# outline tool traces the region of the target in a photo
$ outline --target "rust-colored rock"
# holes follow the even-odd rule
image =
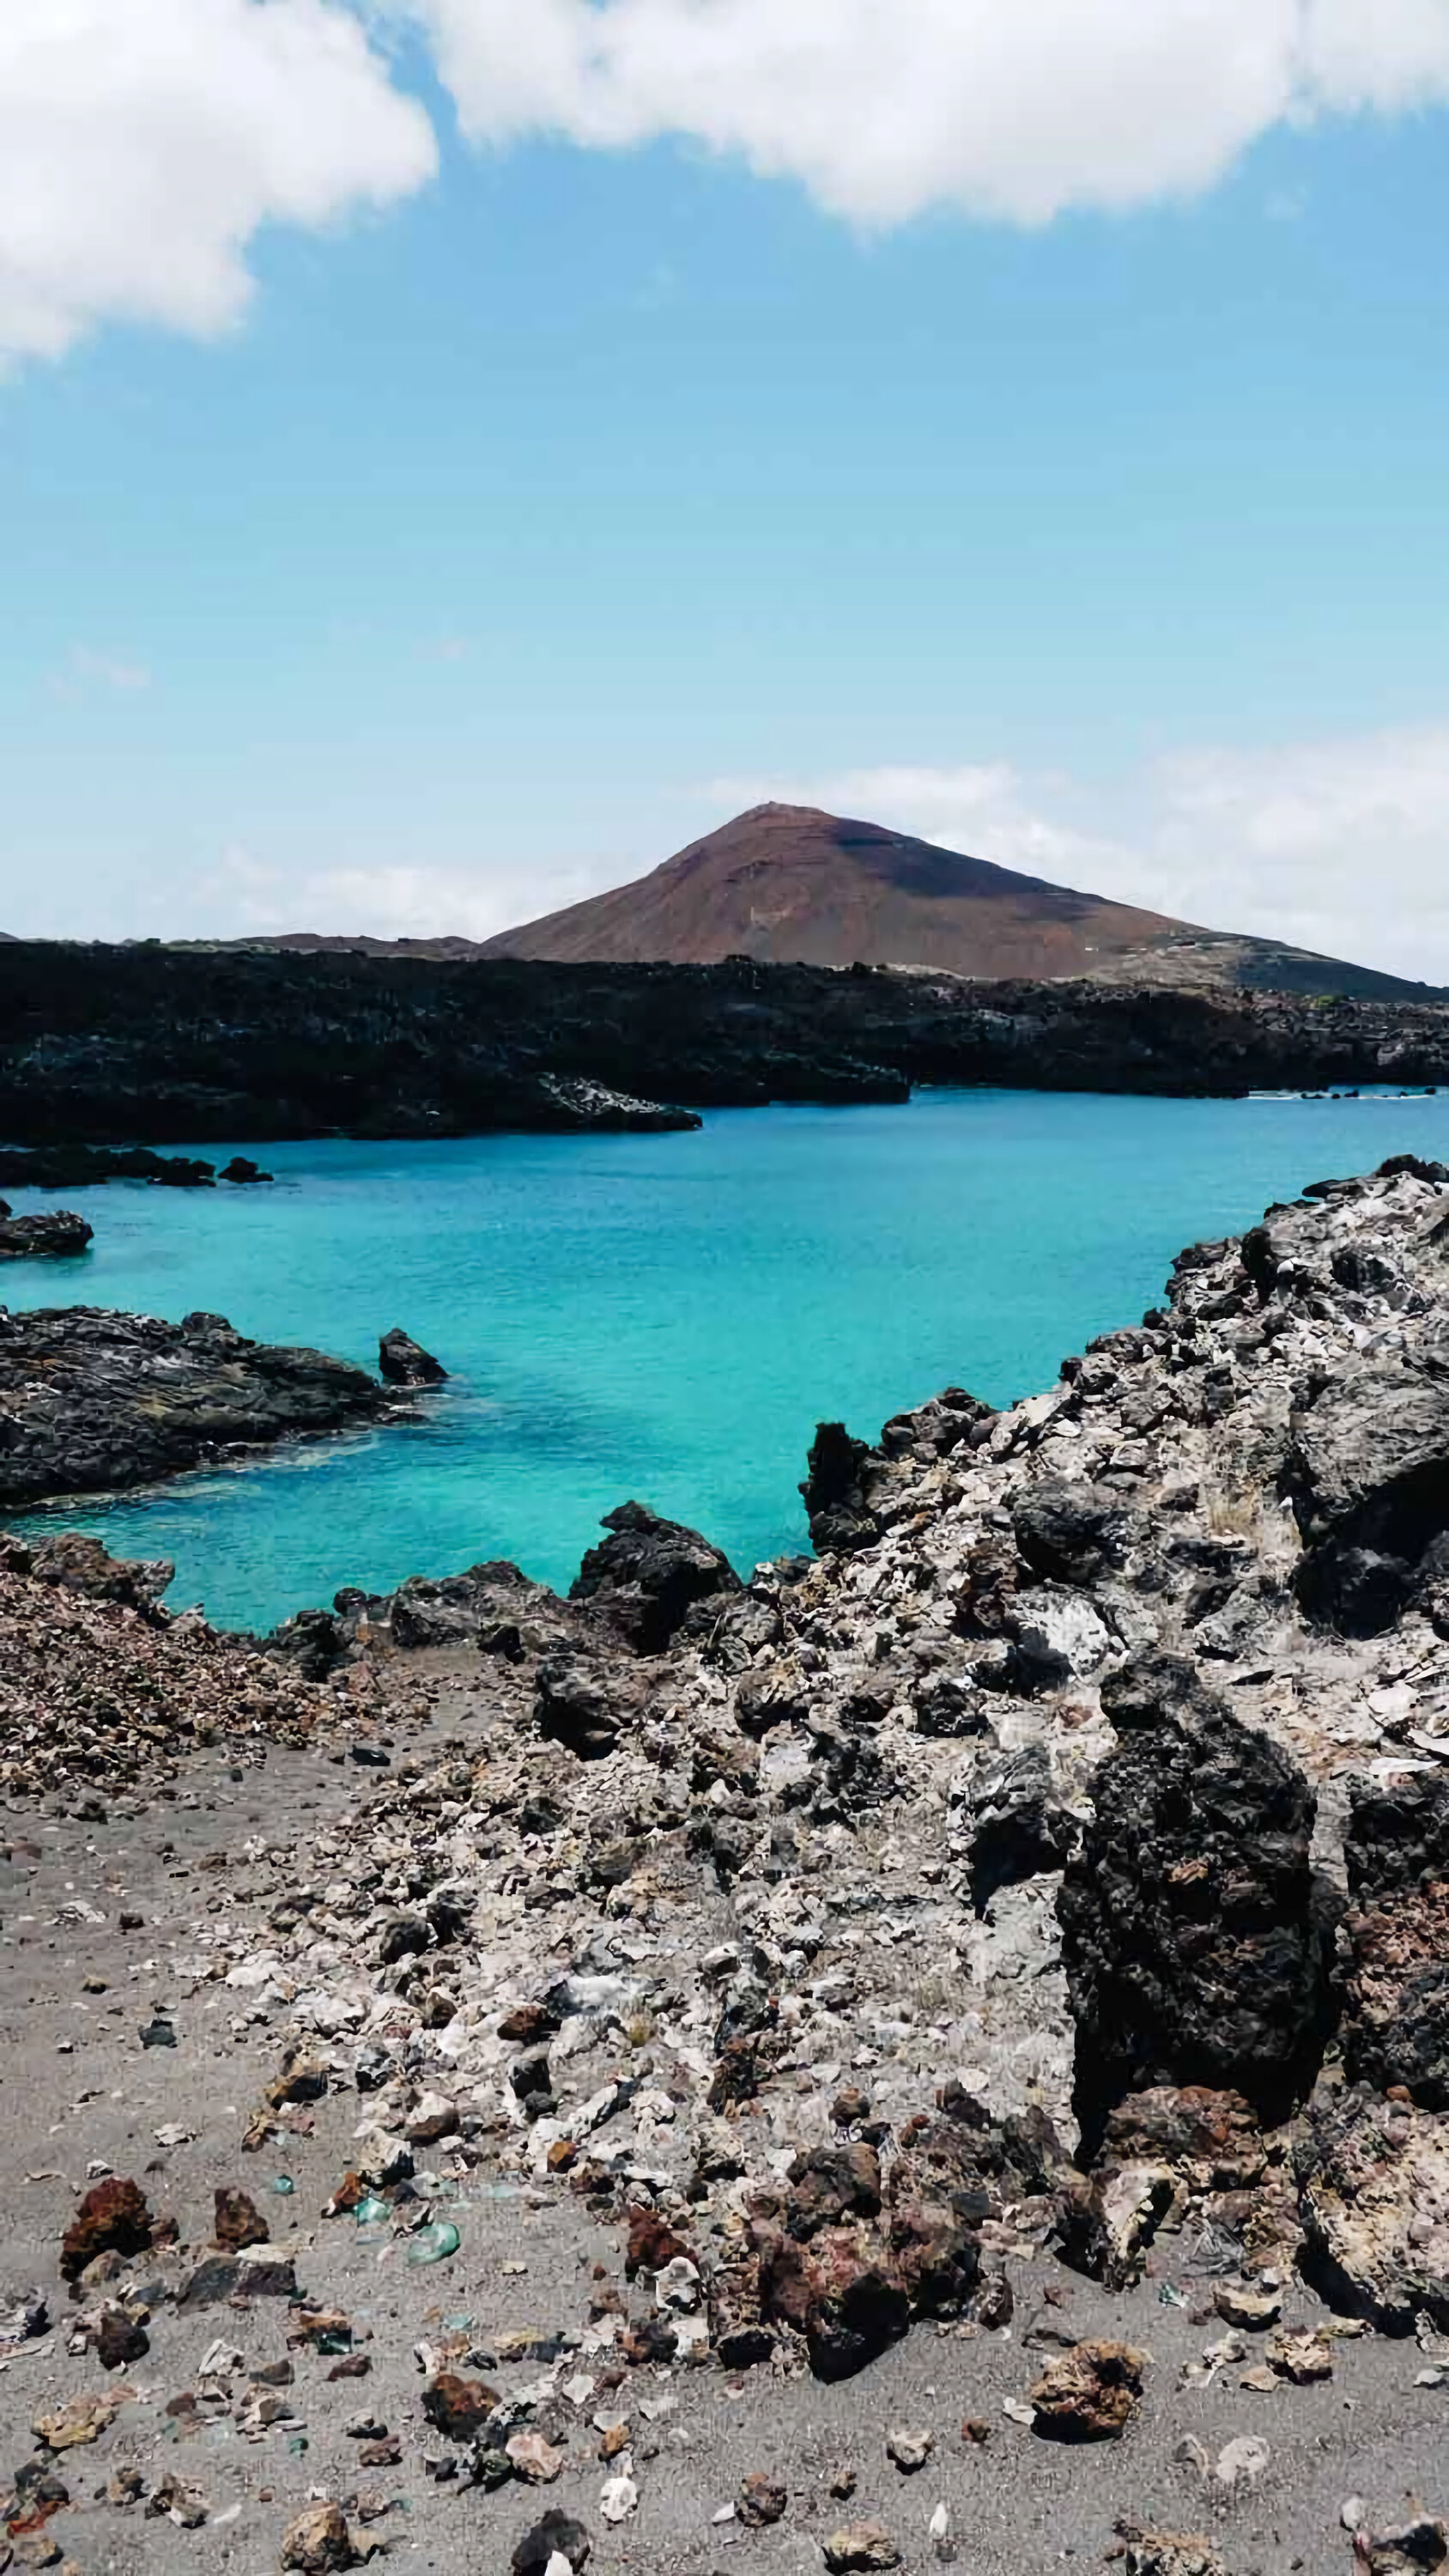
[[[341,2505],[328,2501],[310,2504],[289,2524],[282,2541],[281,2565],[284,2570],[297,2571],[297,2576],[334,2576],[334,2571],[348,2570],[360,2562]]]
[[[244,2190],[218,2185],[214,2193],[214,2242],[225,2250],[238,2251],[245,2247],[267,2243],[270,2239],[269,2227],[249,2195]]]
[[[625,2276],[632,2281],[640,2271],[657,2272],[679,2257],[695,2261],[691,2247],[671,2229],[656,2210],[635,2204],[626,2211],[629,2231],[625,2261]]]
[[[152,2242],[152,2220],[144,2195],[134,2180],[109,2178],[93,2186],[82,2199],[63,2240],[59,2267],[64,2278],[74,2282],[97,2255],[112,2250],[127,2257],[147,2250]]]
[[[456,2372],[442,2371],[426,2387],[422,2401],[423,2413],[428,2422],[452,2440],[464,2442],[474,2439],[499,2403],[499,2393],[484,2382],[468,2380]]]

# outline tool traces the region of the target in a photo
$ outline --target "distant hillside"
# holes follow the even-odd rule
[[[857,963],[925,968],[981,978],[1088,979],[1115,985],[1168,985],[1424,998],[1428,987],[1252,937],[1210,930],[1020,874],[863,821],[844,819],[810,808],[766,804],[751,810],[673,857],[648,876],[501,935],[482,946],[481,955],[572,962],[709,964],[737,954],[768,962],[844,967]]]

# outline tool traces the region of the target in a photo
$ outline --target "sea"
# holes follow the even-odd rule
[[[81,1527],[122,1555],[175,1559],[171,1607],[201,1604],[217,1624],[260,1631],[353,1583],[374,1591],[499,1557],[566,1588],[605,1511],[631,1497],[707,1532],[740,1567],[809,1545],[798,1488],[815,1422],[838,1418],[872,1439],[885,1419],[952,1383],[1000,1405],[1053,1383],[1062,1357],[1160,1301],[1173,1255],[1186,1243],[1239,1230],[1313,1180],[1367,1170],[1401,1150],[1449,1160],[1449,1094],[1198,1101],[936,1089],[897,1106],[715,1112],[698,1133],[207,1146],[208,1159],[249,1152],[276,1176],[271,1186],[181,1192],[128,1183],[60,1194],[8,1193],[17,1211],[74,1204],[95,1226],[94,1248],[77,1261],[6,1265],[0,1295],[13,1309],[83,1303],[177,1318],[204,1308],[258,1339],[311,1345],[375,1368],[379,1334],[401,1324],[451,1372],[407,1420],[198,1471],[167,1486],[106,1501],[72,1501],[13,1525]]]

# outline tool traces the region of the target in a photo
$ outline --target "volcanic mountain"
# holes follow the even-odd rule
[[[858,963],[921,968],[973,977],[1042,980],[1082,978],[1111,983],[1273,987],[1331,993],[1423,996],[1424,987],[1255,938],[1220,933],[1044,881],[882,827],[809,808],[770,803],[755,808],[681,851],[647,876],[493,938],[481,954],[562,962],[712,963],[731,955],[840,968]]]

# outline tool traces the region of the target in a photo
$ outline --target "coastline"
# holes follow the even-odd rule
[[[80,2285],[81,2349],[31,2337],[12,2366],[39,2415],[83,2391],[132,2391],[102,2443],[107,2549],[117,2567],[181,2565],[184,2542],[133,2516],[118,2462],[151,2488],[170,2370],[199,2375],[217,2315],[194,2305],[212,2182],[261,2196],[279,2274],[343,2316],[370,2386],[333,2388],[302,2346],[283,2408],[226,2459],[195,2453],[206,2510],[268,2546],[320,2470],[357,2540],[398,2529],[387,2468],[359,2488],[346,2428],[365,2396],[413,2496],[410,2529],[448,2570],[507,2555],[544,2509],[505,2448],[521,2428],[605,2571],[629,2557],[687,2572],[777,2565],[776,2526],[744,2515],[746,2468],[785,2488],[779,2540],[805,2554],[852,2517],[879,2520],[908,2569],[960,2550],[994,2576],[1026,2576],[1065,2544],[1101,2556],[1124,2525],[1214,2533],[1222,2568],[1346,2561],[1345,2495],[1383,2528],[1406,2484],[1431,2480],[1442,2416],[1436,2336],[1449,2332],[1448,2116],[1412,2055],[1417,1887],[1392,1876],[1409,1811],[1449,1838],[1449,1618],[1427,1521],[1409,1529],[1394,1496],[1426,1493],[1415,1351],[1433,1345],[1449,1174],[1407,1161],[1372,1183],[1329,1184],[1242,1238],[1184,1253],[1166,1306],[1068,1363],[1057,1386],[1001,1413],[950,1395],[816,1460],[811,1501],[836,1551],[738,1588],[683,1534],[626,1522],[569,1604],[503,1568],[358,1604],[325,1679],[272,1666],[315,1751],[183,1754],[172,1789],[199,1804],[178,1848],[220,1908],[196,1917],[154,1847],[143,1782],[89,1781],[42,1797],[61,1870],[75,1830],[97,1843],[95,1931],[71,1930],[69,1975],[114,1976],[114,1908],[144,1885],[140,2000],[175,2031],[159,2094],[152,2054],[33,1966],[17,2067],[49,2102],[77,2053],[113,2099],[88,2132],[116,2173],[159,2159],[181,2240]],[[1233,1782],[1218,1825],[1186,1834],[1214,1894],[1190,1919],[1225,1926],[1217,1891],[1275,1870],[1274,1929],[1301,1942],[1288,1983],[1246,1967],[1259,2035],[1195,2004],[1240,1967],[1173,1954],[1174,1825],[1115,1827],[1112,1781],[1148,1745],[1150,1779],[1180,1741]],[[1060,2450],[1031,2391],[1102,2335],[1142,2350],[1144,2390],[1104,2439]],[[75,2199],[49,2180],[14,2211],[8,2265],[44,2279]],[[431,2276],[406,2262],[442,2195],[461,2236],[443,2298],[489,2314],[440,2338]],[[1110,2076],[1104,2145],[1072,2159],[1072,2100],[1127,2026],[1150,2053]],[[307,2306],[233,2284],[223,2333],[259,2363]],[[103,2372],[87,2319],[139,2310],[167,2376]],[[76,1604],[93,1644],[123,1633],[168,1653],[142,1597]],[[437,2431],[447,2372],[505,2409],[475,2444]],[[1320,2029],[1317,1870],[1341,1927],[1333,2019]],[[372,2232],[316,2215],[347,2164],[371,2176]],[[256,2416],[256,2383],[222,2373],[212,2420]],[[264,1827],[254,1854],[205,1802],[240,1797]],[[1172,1954],[1173,1974],[1125,2007],[1111,1980]],[[1259,1806],[1272,1781],[1292,1791],[1287,1860]],[[1259,2090],[1299,2050],[1303,2109]],[[227,1659],[239,1646],[177,1621],[179,1650]],[[890,2460],[904,2428],[932,2439],[914,2476]],[[267,2202],[258,2177],[280,2165],[296,2190]],[[607,2276],[581,2298],[580,2255]]]

